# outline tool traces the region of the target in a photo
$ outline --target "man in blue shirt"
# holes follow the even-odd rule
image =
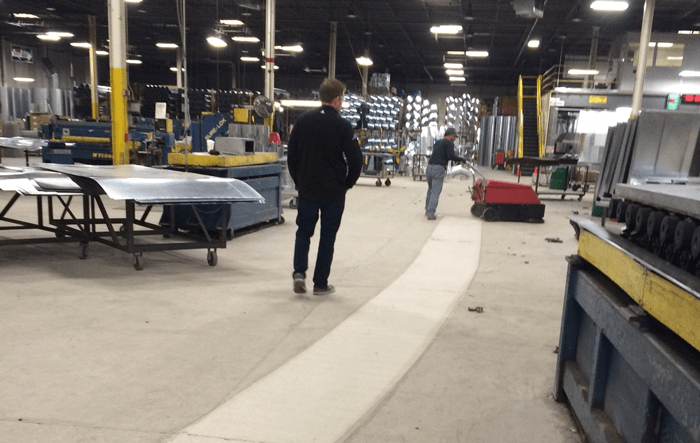
[[[426,178],[428,185],[428,190],[426,198],[425,210],[428,220],[436,220],[435,212],[438,205],[439,199],[441,193],[446,172],[447,165],[450,160],[457,162],[466,162],[466,159],[458,156],[454,153],[454,141],[456,138],[456,132],[454,128],[449,128],[445,131],[444,138],[435,143],[426,171]]]
[[[288,169],[298,191],[297,226],[294,254],[293,288],[295,293],[306,293],[305,281],[310,243],[320,214],[320,238],[313,279],[313,295],[326,295],[334,292],[335,288],[328,284],[336,236],[343,215],[346,191],[355,184],[360,175],[362,164],[362,155],[350,123],[339,116],[345,89],[344,84],[336,79],[325,79],[318,90],[322,106],[302,114],[295,123],[288,143]]]

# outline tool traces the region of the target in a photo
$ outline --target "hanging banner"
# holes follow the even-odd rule
[[[30,63],[33,63],[33,58],[32,49],[24,47],[16,46],[11,46],[11,52],[12,60],[15,61]]]

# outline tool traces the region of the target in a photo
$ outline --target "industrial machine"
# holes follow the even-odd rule
[[[607,206],[609,218],[619,223],[606,225],[604,215],[600,225],[581,216],[570,219],[579,242],[577,254],[568,258],[569,263],[556,373],[555,400],[568,402],[587,440],[593,442],[700,442],[700,326],[700,273],[698,268],[700,252],[700,150],[698,146],[700,131],[700,115],[669,112],[645,111],[637,119],[610,129],[606,146],[606,159],[596,185],[597,203]]]

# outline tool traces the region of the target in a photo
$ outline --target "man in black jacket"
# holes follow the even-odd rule
[[[432,153],[430,157],[426,171],[426,178],[428,185],[425,208],[428,220],[436,220],[435,212],[438,205],[439,199],[441,193],[446,172],[447,165],[450,160],[457,162],[466,162],[466,159],[458,156],[454,153],[454,141],[456,138],[456,132],[454,128],[449,128],[445,131],[444,138],[435,143]]]
[[[325,79],[318,90],[322,107],[302,113],[295,123],[288,143],[288,165],[290,173],[298,191],[297,226],[294,254],[293,288],[295,293],[306,293],[305,277],[308,266],[308,257],[310,242],[320,215],[320,238],[313,279],[315,296],[333,293],[335,289],[328,282],[334,250],[334,245],[344,209],[346,191],[356,183],[361,171],[362,155],[350,123],[339,116],[345,89],[344,83],[334,79]]]

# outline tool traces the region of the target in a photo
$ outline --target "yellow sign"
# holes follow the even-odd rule
[[[589,103],[592,104],[606,104],[607,102],[607,96],[589,96]]]

